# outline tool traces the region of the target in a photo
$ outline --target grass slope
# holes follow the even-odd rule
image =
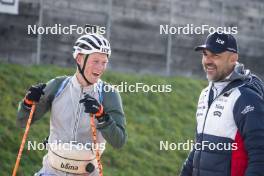
[[[195,124],[194,118],[197,99],[200,91],[206,82],[180,77],[170,78],[164,77],[136,75],[119,73],[107,72],[102,79],[112,84],[120,84],[121,81],[133,84],[140,82],[150,85],[157,84],[172,84],[172,92],[168,93],[146,93],[142,92],[136,93],[121,93],[122,98],[127,121],[128,142],[121,150],[114,150],[109,144],[103,156],[104,174],[107,176],[123,176],[127,175],[132,176],[146,176],[159,175],[174,176],[178,174],[183,162],[187,155],[188,151],[176,150],[160,151],[160,141],[179,142],[184,142],[188,139],[193,139]],[[29,67],[18,65],[0,63],[0,148],[0,171],[1,175],[11,175],[24,130],[17,128],[15,123],[18,102],[22,99],[28,87],[39,82],[45,82],[59,75],[70,75],[74,73],[74,69],[62,68],[51,66],[33,66]],[[18,175],[31,175],[41,168],[42,158],[46,151],[34,151],[25,149],[23,153]],[[29,134],[28,140],[40,142],[48,135],[49,129],[49,114],[46,114],[44,118],[32,125]]]

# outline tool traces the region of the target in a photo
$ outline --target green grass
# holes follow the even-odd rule
[[[196,104],[200,91],[207,84],[203,81],[180,77],[165,77],[107,72],[102,79],[112,84],[119,84],[123,81],[132,84],[139,82],[150,85],[157,84],[170,84],[172,89],[171,93],[146,93],[142,92],[136,93],[121,93],[127,122],[128,141],[122,149],[116,151],[109,144],[103,156],[104,175],[109,176],[123,176],[127,175],[132,176],[145,176],[160,175],[173,176],[178,175],[183,162],[188,154],[188,151],[179,150],[159,151],[160,141],[179,142],[184,142],[188,139],[193,139],[195,128],[195,117]],[[0,63],[0,149],[0,171],[1,175],[11,175],[24,130],[16,127],[16,115],[18,102],[23,98],[26,91],[29,86],[40,82],[45,82],[59,75],[70,75],[74,73],[75,69],[62,68],[51,66],[31,66],[29,67],[18,65]],[[41,168],[42,162],[42,158],[46,151],[34,151],[25,149],[22,156],[18,175],[32,175]],[[49,114],[31,126],[28,138],[28,140],[40,142],[48,135],[49,131]]]

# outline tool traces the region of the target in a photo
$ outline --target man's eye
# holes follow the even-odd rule
[[[204,50],[203,52],[203,55],[206,56],[207,56],[207,54]]]

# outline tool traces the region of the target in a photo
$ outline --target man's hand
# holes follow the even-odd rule
[[[35,102],[39,102],[41,95],[44,95],[44,91],[43,90],[46,86],[47,85],[43,83],[39,83],[41,84],[31,86],[28,90],[28,91],[24,99],[24,104],[29,107],[31,107],[34,101]]]
[[[96,99],[92,97],[88,94],[86,94],[83,99],[82,98],[79,102],[84,104],[85,110],[86,113],[90,113],[95,114],[95,115],[97,119],[103,116],[104,115],[104,111],[103,107]]]

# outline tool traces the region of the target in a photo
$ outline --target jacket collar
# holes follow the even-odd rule
[[[233,89],[233,88],[240,87],[244,86],[252,90],[263,99],[264,99],[264,84],[262,80],[254,74],[253,74],[249,71],[251,70],[245,69],[243,64],[237,62],[232,73],[223,80],[222,81],[214,82],[215,83],[220,83],[218,82],[227,83],[227,84],[223,89],[219,95],[223,94]],[[210,90],[212,86],[212,82],[210,82],[208,88],[208,90]]]
[[[83,92],[86,92],[97,91],[98,87],[98,85],[101,81],[101,79],[98,80],[95,84],[87,86],[82,86],[79,82],[75,73],[72,77],[71,81],[74,88],[78,89],[79,90],[83,89]]]
[[[239,87],[246,83],[245,82],[251,78],[251,74],[250,70],[246,69],[244,69],[244,65],[238,62],[237,62],[232,73],[229,75],[223,80],[215,82],[212,82],[215,84],[219,84],[219,85],[223,84],[225,86],[219,95],[223,94],[236,87]],[[213,83],[208,84],[210,85]],[[212,87],[210,86],[209,86],[210,88]]]

